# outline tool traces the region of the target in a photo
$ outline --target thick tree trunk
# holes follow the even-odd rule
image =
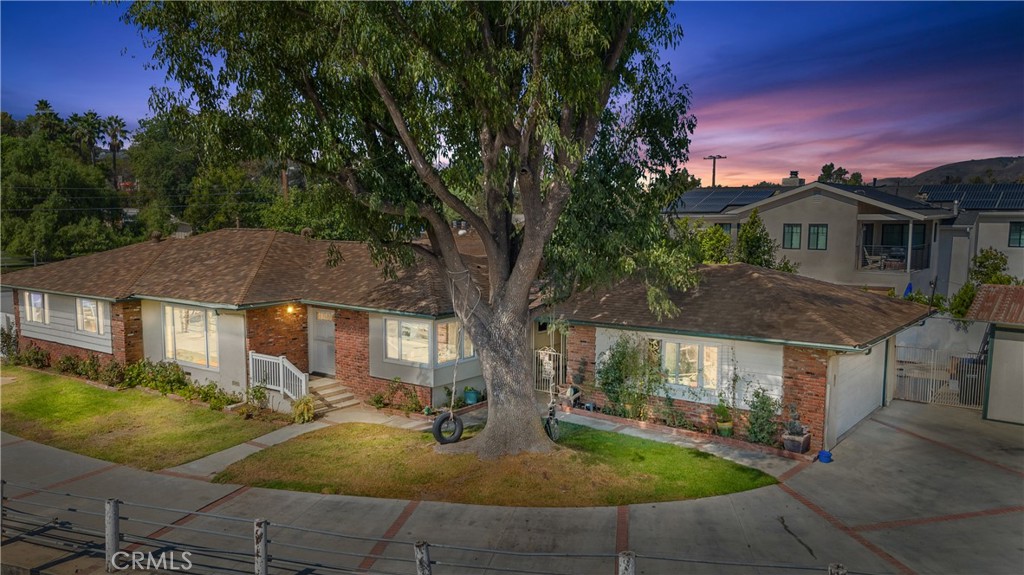
[[[440,447],[440,451],[448,453],[475,453],[482,459],[492,459],[523,452],[542,452],[550,450],[554,445],[543,431],[542,421],[533,389],[531,362],[532,351],[528,337],[529,318],[525,310],[517,317],[497,318],[486,327],[486,337],[474,336],[474,344],[480,359],[484,378],[487,386],[487,404],[488,414],[486,427],[481,433],[469,440]]]

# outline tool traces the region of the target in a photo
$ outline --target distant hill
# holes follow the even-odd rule
[[[878,186],[906,186],[953,183],[1007,183],[1024,182],[1024,156],[1019,157],[1001,157],[978,160],[972,160],[948,164],[931,169],[909,178],[886,178],[878,180]],[[975,178],[982,178],[976,182]]]

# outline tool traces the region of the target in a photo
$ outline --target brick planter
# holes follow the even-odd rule
[[[632,420],[596,412],[562,406],[563,412],[610,422],[633,428],[656,431],[664,434],[690,438],[696,440],[722,444],[745,450],[758,452],[794,460],[810,462],[816,460],[816,454],[812,453],[799,454],[768,446],[746,442],[742,440],[697,432],[668,426],[651,422]]]

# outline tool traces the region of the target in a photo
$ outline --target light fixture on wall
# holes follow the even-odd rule
[[[287,313],[292,314],[296,313],[295,312],[295,308],[294,305],[290,304],[289,304],[286,309]]]

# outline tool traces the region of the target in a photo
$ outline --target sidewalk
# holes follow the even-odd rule
[[[232,464],[262,450],[301,435],[333,425],[348,423],[370,423],[418,431],[430,431],[432,421],[418,415],[400,415],[363,405],[359,405],[330,412],[315,422],[304,424],[293,424],[246,442],[188,463],[159,471],[163,474],[193,479],[209,480]],[[668,433],[661,429],[641,429],[595,417],[589,416],[584,412],[564,413],[559,412],[558,420],[606,431],[615,432],[702,451],[746,466],[755,468],[778,478],[795,467],[799,462],[731,444],[716,441],[714,437],[697,437]],[[486,423],[487,408],[482,408],[466,412],[460,415],[466,426]],[[546,414],[547,404],[538,404],[539,413]]]
[[[35,533],[87,541],[102,554],[103,503],[106,498],[120,498],[125,549],[146,551],[168,546],[215,548],[224,552],[204,559],[194,573],[252,573],[253,519],[264,518],[270,522],[270,573],[390,572],[412,574],[413,542],[429,541],[435,575],[480,573],[499,568],[511,573],[615,573],[615,554],[629,549],[637,554],[637,572],[672,574],[681,572],[751,574],[793,573],[797,566],[824,573],[836,561],[853,573],[1019,573],[1024,561],[1024,435],[1019,427],[984,421],[960,410],[899,402],[870,417],[833,451],[833,464],[786,462],[778,485],[718,497],[614,507],[544,509],[477,506],[423,501],[388,500],[246,487],[146,472],[78,455],[0,433],[5,511],[21,511],[48,520],[70,521],[88,532],[71,533],[50,527]],[[102,572],[103,561],[63,549],[52,549],[4,534],[3,573],[35,572],[70,575]],[[611,423],[567,413],[563,420],[598,427]],[[624,427],[617,432],[647,436],[651,431]],[[152,537],[147,548],[136,537]]]

